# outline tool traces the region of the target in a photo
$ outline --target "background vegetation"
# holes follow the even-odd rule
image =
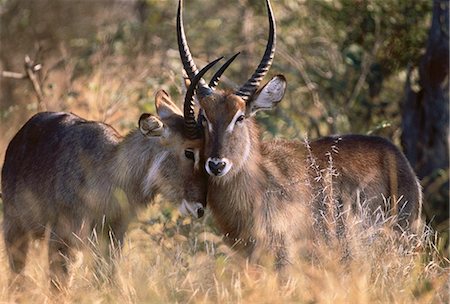
[[[338,265],[323,263],[327,272],[305,265],[297,278],[301,285],[310,287],[307,293],[297,286],[287,289],[283,299],[304,302],[395,302],[399,303],[445,301],[445,261],[433,255],[448,255],[448,58],[437,62],[445,73],[438,86],[444,98],[435,108],[427,108],[423,103],[414,108],[408,102],[412,91],[420,102],[424,86],[423,63],[431,27],[433,2],[429,0],[316,0],[302,1],[280,0],[273,2],[277,24],[278,39],[276,56],[270,74],[283,73],[288,79],[287,95],[274,112],[257,114],[264,129],[263,137],[313,138],[336,133],[360,133],[386,136],[400,147],[411,140],[426,150],[433,137],[424,143],[421,132],[410,134],[404,131],[423,127],[417,120],[405,120],[410,110],[418,109],[419,116],[441,123],[432,129],[445,142],[438,158],[443,162],[427,171],[421,171],[422,162],[410,159],[417,170],[425,191],[424,217],[439,234],[432,240],[433,254],[409,256],[408,260],[394,249],[391,254],[376,255],[367,253],[374,261],[355,260],[354,271],[343,277]],[[162,87],[181,103],[182,75],[175,34],[176,0],[83,1],[47,0],[0,0],[0,70],[26,74],[24,59],[27,54],[33,62],[28,64],[41,90],[42,109],[70,111],[89,119],[105,121],[123,133],[135,127],[140,113],[144,111],[154,112],[153,93]],[[273,277],[269,271],[251,271],[223,245],[210,217],[195,223],[178,218],[174,209],[162,201],[131,229],[119,273],[118,292],[111,292],[110,287],[95,288],[92,278],[85,280],[83,268],[78,268],[77,293],[88,287],[91,292],[75,295],[75,300],[90,302],[94,297],[120,299],[132,302],[149,300],[177,302],[222,300],[239,301],[274,300]],[[213,59],[241,51],[241,55],[227,71],[221,83],[223,87],[236,88],[251,75],[263,52],[267,34],[267,17],[263,0],[241,0],[225,1],[191,0],[185,2],[185,21],[188,40],[197,64],[201,66]],[[38,110],[38,95],[32,82],[17,75],[4,74],[0,81],[0,157],[3,161],[7,144],[23,123]],[[440,24],[448,50],[448,1],[435,1],[437,7],[447,14]],[[36,293],[29,299],[41,299],[42,288],[36,268],[28,270]],[[440,113],[439,119],[429,119],[424,111]],[[6,280],[0,279],[0,290],[5,296]],[[6,264],[2,258],[1,273],[7,273]],[[391,259],[390,267],[383,264],[383,259]],[[386,291],[391,286],[402,292]],[[357,272],[358,265],[368,272]],[[34,71],[35,63],[43,65]],[[357,280],[362,286],[353,286]]]

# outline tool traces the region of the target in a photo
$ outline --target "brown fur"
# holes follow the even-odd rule
[[[377,211],[386,210],[383,198],[401,197],[393,209],[397,216],[397,227],[401,230],[414,231],[419,221],[421,206],[421,190],[416,176],[402,153],[390,142],[380,137],[356,135],[347,135],[323,138],[310,142],[279,140],[261,142],[257,125],[249,113],[243,121],[236,125],[230,134],[225,131],[236,111],[245,109],[245,103],[236,96],[217,93],[199,101],[207,119],[205,126],[205,157],[228,158],[233,164],[229,172],[222,176],[210,176],[208,186],[208,204],[219,226],[231,245],[254,260],[258,260],[263,252],[269,253],[274,257],[279,268],[291,262],[294,257],[293,248],[309,233],[329,237],[330,233],[328,224],[330,217],[335,223],[335,232],[340,239],[346,234],[344,217],[357,214],[364,208],[375,222]]]

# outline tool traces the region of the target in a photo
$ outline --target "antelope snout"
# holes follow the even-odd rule
[[[180,213],[184,216],[186,216],[190,215],[196,218],[200,218],[203,217],[204,213],[204,208],[202,204],[200,203],[190,203],[183,199],[183,200],[179,208]]]
[[[203,217],[204,213],[204,211],[203,207],[199,207],[197,210],[197,218],[199,218]]]
[[[213,161],[209,161],[208,164],[208,165],[210,169],[213,174],[218,175],[222,172],[226,165],[226,163],[222,161],[216,161],[218,162]]]
[[[219,177],[225,175],[229,171],[231,167],[231,163],[228,159],[224,158],[208,158],[208,159],[205,166],[208,173],[210,175]]]

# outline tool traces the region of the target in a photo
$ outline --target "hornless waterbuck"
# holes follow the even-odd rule
[[[139,207],[147,205],[159,193],[169,200],[181,203],[181,211],[192,213],[196,217],[201,217],[206,200],[207,175],[200,161],[203,140],[197,126],[192,125],[193,114],[187,106],[184,114],[171,100],[168,94],[162,90],[157,92],[155,101],[158,117],[144,113],[139,120],[139,128],[122,137],[109,125],[83,119],[73,114],[46,112],[36,114],[19,130],[8,146],[2,171],[2,185],[4,212],[3,230],[7,256],[14,277],[23,270],[30,240],[44,237],[46,226],[50,229],[49,244],[49,257],[51,277],[55,283],[64,283],[68,265],[67,261],[73,256],[72,249],[84,243],[94,235],[107,242],[112,239],[120,246],[130,220]]]
[[[421,206],[421,188],[413,171],[402,153],[390,142],[380,137],[357,135],[348,135],[327,137],[309,142],[281,140],[261,141],[259,128],[254,118],[256,111],[271,109],[282,100],[286,87],[286,79],[281,75],[275,76],[265,85],[260,88],[260,82],[269,70],[274,56],[276,37],[275,22],[270,2],[266,0],[269,19],[269,35],[265,52],[259,65],[249,80],[235,92],[214,90],[220,75],[215,75],[209,86],[200,84],[197,95],[201,109],[200,118],[204,127],[205,146],[204,150],[205,168],[209,175],[207,202],[217,223],[230,243],[252,259],[258,260],[262,251],[271,253],[279,268],[293,261],[293,246],[301,240],[306,230],[326,238],[330,217],[334,222],[333,226],[338,237],[345,235],[346,219],[364,209],[375,222],[380,210],[389,209],[394,215],[396,228],[400,230],[413,231],[419,222]],[[182,17],[182,4],[180,0],[178,11],[178,40],[180,53],[185,69],[191,78],[197,74],[197,68],[191,56],[184,32]]]

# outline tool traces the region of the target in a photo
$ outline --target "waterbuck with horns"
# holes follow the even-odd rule
[[[205,168],[209,174],[207,202],[218,225],[231,245],[255,261],[259,260],[262,252],[270,252],[278,269],[294,261],[294,249],[305,235],[305,229],[316,235],[323,235],[326,239],[331,227],[338,239],[345,235],[346,221],[351,215],[355,215],[363,209],[374,222],[380,214],[376,211],[387,209],[394,214],[396,229],[403,231],[414,231],[420,221],[421,203],[421,187],[412,169],[403,154],[390,142],[380,137],[357,135],[348,135],[327,137],[309,142],[281,140],[261,141],[259,128],[254,118],[256,111],[272,109],[279,103],[284,95],[286,87],[285,77],[281,75],[274,76],[266,85],[260,87],[260,82],[269,70],[275,53],[276,35],[275,21],[270,1],[266,0],[269,20],[269,37],[262,60],[249,80],[236,91],[223,91],[215,89],[221,74],[236,56],[232,57],[217,73],[208,85],[203,81],[198,84],[197,95],[201,109],[199,119],[203,125],[205,142],[204,150]],[[182,20],[182,1],[180,0],[177,21],[178,40],[181,59],[189,77],[193,78],[198,72],[187,43]],[[191,96],[185,96],[192,99],[193,88],[189,88]],[[330,218],[335,222],[329,227]]]
[[[122,137],[109,125],[83,119],[73,114],[46,112],[36,114],[19,130],[8,146],[2,171],[2,187],[4,212],[3,229],[6,251],[14,279],[23,270],[30,241],[44,236],[47,226],[49,230],[49,257],[51,280],[56,284],[64,283],[67,272],[68,262],[73,255],[73,249],[85,243],[92,235],[108,244],[111,239],[120,246],[129,222],[138,209],[148,204],[159,193],[169,200],[181,203],[181,211],[201,218],[206,198],[206,173],[200,159],[203,140],[197,127],[192,125],[192,114],[188,105],[183,113],[171,100],[167,93],[161,90],[156,93],[155,101],[158,117],[150,114],[142,114],[139,120],[139,128]]]

